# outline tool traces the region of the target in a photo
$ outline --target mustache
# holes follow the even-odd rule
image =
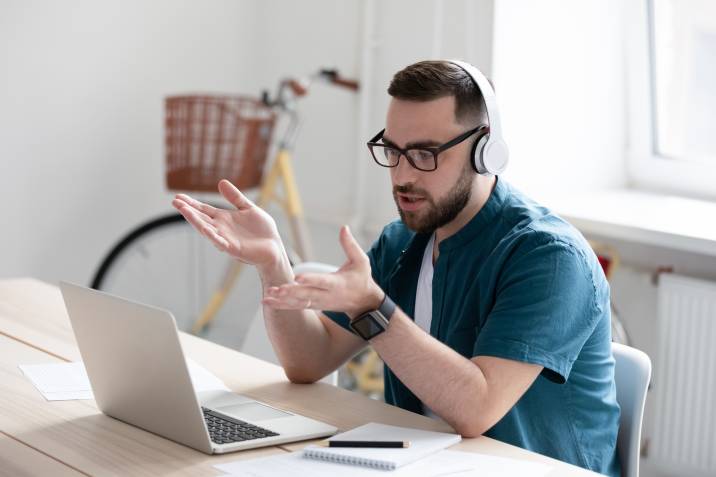
[[[416,187],[410,183],[405,185],[394,185],[393,190],[394,195],[398,193],[406,194],[410,194],[423,196],[430,199],[430,194],[424,189]]]

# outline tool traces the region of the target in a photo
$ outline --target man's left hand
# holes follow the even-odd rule
[[[262,303],[276,309],[309,309],[339,311],[347,314],[352,318],[366,311],[377,309],[383,301],[385,294],[372,278],[369,259],[351,234],[347,226],[342,226],[340,233],[340,242],[348,260],[334,273],[308,273],[296,276],[295,282],[265,289]]]

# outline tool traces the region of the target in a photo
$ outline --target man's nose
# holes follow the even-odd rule
[[[412,166],[407,159],[406,156],[401,154],[399,158],[398,165],[391,169],[393,183],[397,185],[402,185],[415,182],[419,171]]]

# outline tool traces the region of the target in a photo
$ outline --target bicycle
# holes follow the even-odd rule
[[[281,80],[274,96],[265,90],[259,99],[237,96],[175,96],[166,99],[166,184],[169,191],[215,192],[218,181],[226,177],[243,190],[258,189],[257,205],[265,208],[275,201],[283,210],[283,215],[290,221],[293,247],[287,247],[293,264],[309,260],[312,254],[301,202],[292,167],[292,153],[301,121],[297,108],[298,100],[307,95],[312,82],[321,81],[355,91],[359,83],[342,77],[336,70],[323,69],[304,80],[286,78]],[[179,329],[198,334],[205,332],[219,312],[224,309],[231,291],[237,288],[244,292],[242,310],[228,310],[233,315],[254,312],[259,306],[261,291],[255,271],[236,287],[237,279],[245,277],[241,262],[229,260],[200,237],[179,213],[170,213],[149,220],[132,229],[115,244],[101,262],[90,283],[90,287],[170,309],[175,315]],[[270,155],[274,127],[280,118],[287,118],[288,122],[271,161],[266,160]],[[239,336],[245,335],[239,324],[233,331]],[[284,198],[277,194],[279,183],[283,189]],[[222,278],[215,274],[223,268]],[[256,297],[252,303],[247,297]]]

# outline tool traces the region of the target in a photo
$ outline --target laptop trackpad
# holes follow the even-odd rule
[[[293,415],[256,402],[248,402],[239,404],[227,406],[215,407],[216,410],[239,419],[249,421],[255,421],[271,419],[282,417],[288,417]]]

